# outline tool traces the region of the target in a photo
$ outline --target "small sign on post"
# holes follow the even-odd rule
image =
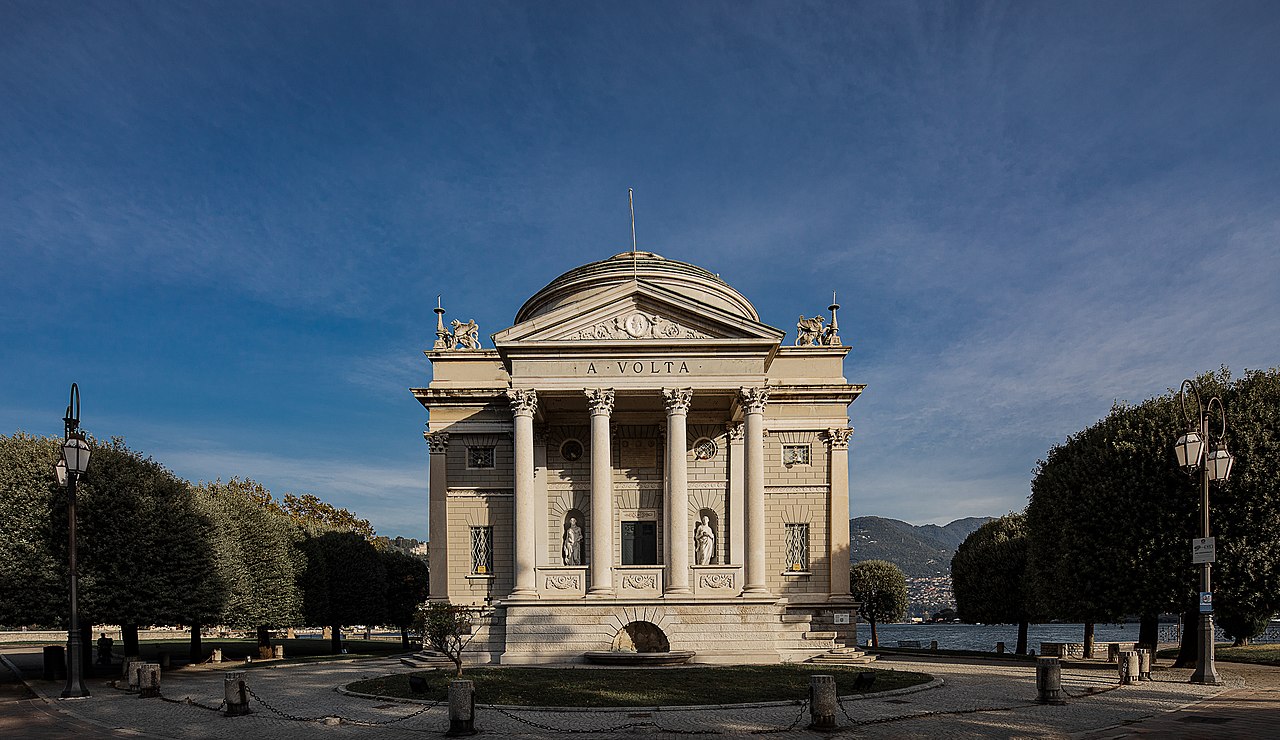
[[[1192,540],[1192,564],[1216,563],[1215,550],[1215,538],[1209,537],[1207,538],[1196,538]]]
[[[1200,592],[1199,597],[1199,609],[1201,613],[1207,613],[1212,612],[1213,608],[1212,597],[1212,592]]]

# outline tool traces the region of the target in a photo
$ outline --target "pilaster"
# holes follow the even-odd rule
[[[429,446],[429,493],[428,510],[429,598],[436,600],[448,599],[448,522],[447,499],[448,480],[447,471],[447,453],[449,433],[443,432],[424,432],[424,437]]]
[[[830,599],[834,601],[845,601],[851,598],[849,575],[850,556],[849,513],[848,441],[854,429],[845,427],[827,430],[826,440],[829,451],[829,570],[829,583]]]

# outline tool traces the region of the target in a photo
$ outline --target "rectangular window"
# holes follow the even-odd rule
[[[810,446],[807,444],[784,444],[782,447],[782,461],[785,466],[790,466],[799,464],[806,465],[810,464]]]
[[[467,446],[467,469],[491,469],[495,467],[495,446]]]
[[[493,569],[493,526],[474,526],[470,528],[471,542],[471,550],[472,574],[479,575],[492,575]]]
[[[809,523],[790,523],[786,525],[786,561],[788,571],[797,572],[805,572],[809,570]]]
[[[657,565],[656,532],[656,522],[644,521],[625,521],[621,523],[622,543],[622,565]]]

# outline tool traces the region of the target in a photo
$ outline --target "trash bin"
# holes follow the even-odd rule
[[[67,677],[67,668],[65,646],[44,646],[43,651],[43,679],[49,681],[62,680]]]

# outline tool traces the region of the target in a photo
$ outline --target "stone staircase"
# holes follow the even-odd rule
[[[856,647],[838,647],[809,658],[806,662],[819,665],[865,665],[874,661],[876,656],[867,654]]]
[[[833,631],[814,630],[810,614],[787,612],[782,615],[779,632],[775,645],[782,662],[803,662],[832,649],[839,647],[836,641],[837,633]]]
[[[453,662],[448,658],[442,654],[431,650],[423,650],[411,655],[403,656],[399,658],[401,664],[417,669],[454,668]]]

